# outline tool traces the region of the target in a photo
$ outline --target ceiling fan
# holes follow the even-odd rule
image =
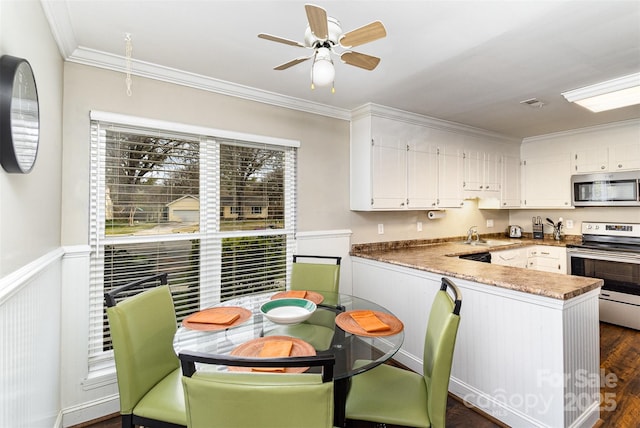
[[[349,50],[353,47],[368,43],[386,36],[385,26],[379,21],[375,21],[354,30],[344,33],[337,19],[328,16],[324,8],[306,3],[305,8],[308,21],[308,25],[305,32],[304,43],[264,33],[258,34],[259,38],[294,46],[310,49],[314,51],[312,55],[304,57],[299,57],[275,67],[274,70],[284,70],[313,58],[313,64],[311,72],[311,87],[332,85],[332,92],[336,92],[333,86],[335,71],[331,57],[332,53],[339,56],[344,63],[367,70],[374,70],[380,62],[380,58],[373,56]],[[347,50],[339,53],[334,49],[338,46]]]

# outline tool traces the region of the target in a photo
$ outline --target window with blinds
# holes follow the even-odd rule
[[[259,142],[260,137],[243,140],[197,128],[161,123],[160,127],[135,126],[136,118],[128,118],[122,123],[102,118],[91,122],[92,161],[91,166],[91,256],[89,366],[94,370],[112,365],[111,341],[104,303],[104,293],[125,284],[166,271],[179,322],[186,316],[201,308],[245,294],[285,289],[294,242],[295,218],[295,180],[296,146]]]

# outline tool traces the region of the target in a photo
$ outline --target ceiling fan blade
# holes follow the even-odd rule
[[[340,57],[343,62],[350,65],[362,68],[368,70],[372,70],[376,68],[380,61],[380,58],[356,52],[348,51],[343,53]]]
[[[300,57],[280,65],[276,67],[274,67],[274,70],[278,70],[278,71],[287,69],[300,63],[306,61],[312,57]]]
[[[382,38],[386,37],[386,30],[383,24],[379,20],[366,25],[343,34],[339,41],[340,45],[347,48],[358,46]]]
[[[263,39],[281,43],[294,46],[305,47],[302,43],[296,41],[275,36],[268,34],[260,33],[262,34],[258,34],[258,37]]]
[[[323,40],[327,39],[328,35],[328,24],[326,11],[322,8],[311,4],[305,4],[305,8],[310,28],[316,38]]]

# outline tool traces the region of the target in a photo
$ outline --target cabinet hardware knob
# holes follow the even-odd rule
[[[618,168],[622,168],[622,164],[618,164]]]

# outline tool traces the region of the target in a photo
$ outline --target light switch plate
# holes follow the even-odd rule
[[[384,234],[384,225],[382,224],[378,224],[378,234]]]
[[[417,230],[418,232],[422,231],[422,222],[417,222]]]
[[[488,227],[489,228],[494,227],[494,220],[492,219],[487,219],[486,222],[486,227]]]
[[[566,228],[569,229],[573,229],[574,225],[574,224],[573,220],[566,220]]]

